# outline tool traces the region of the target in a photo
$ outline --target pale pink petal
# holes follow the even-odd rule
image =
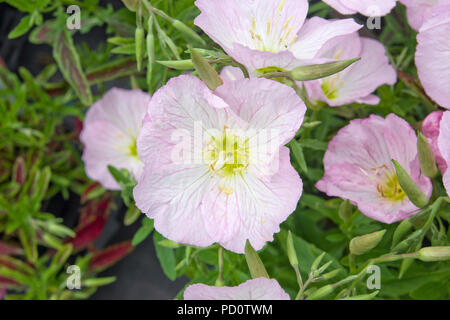
[[[380,86],[384,84],[394,85],[397,79],[396,70],[390,65],[386,54],[384,46],[376,40],[365,38],[361,38],[362,44],[361,60],[342,72],[342,77],[338,80],[342,81],[342,86],[337,91],[336,98],[330,101],[330,105],[340,105],[352,102],[367,96],[376,90]]]
[[[269,1],[261,0],[196,0],[195,5],[201,10],[201,14],[195,19],[195,24],[204,30],[209,36],[223,47],[229,54],[233,43],[240,44],[251,49],[256,49],[264,51],[276,51],[287,50],[280,45],[279,39],[286,38],[285,44],[289,44],[303,24],[308,10],[308,4],[307,0],[273,0]]]
[[[446,6],[436,8],[436,15],[425,22],[417,36],[418,44],[416,52],[416,63],[420,80],[426,92],[432,99],[443,107],[450,109],[450,88],[448,80],[450,77],[450,6]]]
[[[450,0],[398,0],[407,7],[407,13],[408,21],[411,27],[417,31],[419,31],[424,22],[430,18],[431,18],[434,10],[436,6],[446,5],[450,4]]]
[[[241,80],[245,78],[243,73],[241,69],[237,67],[229,66],[227,66],[223,68],[220,74],[220,78],[221,77],[223,81],[232,81]]]
[[[84,146],[83,158],[87,175],[92,179],[99,181],[107,189],[121,189],[109,172],[107,166],[111,165],[119,169],[126,169],[132,173],[135,179],[138,179],[142,169],[142,164],[137,155],[136,150],[136,139],[150,99],[149,95],[139,90],[127,90],[114,88],[107,92],[103,98],[95,103],[87,112],[80,138]]]
[[[435,159],[441,172],[445,172],[447,169],[447,165],[445,160],[442,156],[439,149],[438,144],[438,139],[440,131],[440,124],[442,117],[444,113],[443,111],[435,111],[428,115],[425,119],[422,124],[421,130],[423,134],[428,140],[432,149]]]
[[[384,192],[397,192],[386,187],[385,183],[395,176],[395,170],[391,161],[393,159],[400,163],[424,192],[430,197],[432,190],[432,186],[430,180],[421,174],[417,156],[416,138],[414,130],[402,119],[392,114],[385,119],[374,115],[366,119],[352,120],[349,125],[340,130],[330,143],[324,158],[325,175],[315,186],[330,196],[335,196],[348,199],[356,205],[363,214],[384,223],[391,223],[405,218],[416,213],[418,209],[405,197],[397,200],[386,196]]]
[[[396,4],[396,0],[322,0],[334,8],[338,11],[343,14],[349,14],[360,13],[366,16],[373,17],[382,16],[386,15],[394,8]]]
[[[450,112],[446,111],[443,116],[440,125],[440,133],[438,139],[438,146],[441,153],[447,164],[447,169],[443,175],[443,182],[448,194],[450,195],[450,169],[448,169],[450,166]]]
[[[357,104],[358,103],[370,105],[378,105],[380,102],[380,98],[377,96],[370,94],[368,96],[356,99]]]
[[[221,237],[220,244],[227,249],[239,253],[244,253],[245,243],[247,239],[256,250],[261,249],[268,241],[272,241],[274,233],[280,232],[279,226],[295,209],[302,193],[302,182],[298,174],[291,165],[288,148],[282,146],[278,161],[278,172],[270,177],[259,177],[249,174],[237,177],[225,185],[234,191],[230,194],[226,194],[211,190],[208,199],[205,203],[204,220],[210,234],[214,234]],[[234,230],[233,236],[222,230],[226,224],[225,218],[233,226],[227,230]]]
[[[291,140],[300,127],[306,111],[306,106],[293,89],[277,82],[266,79],[243,79],[236,81],[226,83],[218,88],[215,93],[223,99],[228,104],[235,114],[248,123],[248,129],[252,129],[258,132],[262,130],[269,131],[275,134],[279,134],[279,142],[276,146],[277,149]]]
[[[221,287],[209,286],[202,284],[195,284],[187,287],[184,293],[184,299],[187,300],[289,300],[290,298],[288,294],[284,291],[275,279],[258,278],[256,279],[249,280],[242,284],[236,287]]]
[[[326,43],[336,37],[353,33],[359,30],[362,26],[358,24],[352,19],[330,21],[317,17],[315,17],[308,20],[298,34],[298,39],[293,45],[291,50],[297,59],[302,59],[304,60],[316,58],[320,50]]]

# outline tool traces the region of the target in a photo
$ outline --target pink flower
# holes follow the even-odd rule
[[[428,140],[432,149],[436,161],[441,172],[445,172],[447,169],[447,165],[445,160],[442,156],[439,149],[438,144],[438,139],[440,131],[440,123],[444,113],[443,111],[435,111],[428,115],[425,119],[422,124],[421,130],[423,134]]]
[[[438,145],[440,152],[445,160],[447,164],[447,168],[445,172],[443,172],[443,179],[444,185],[447,191],[447,194],[450,195],[450,171],[448,168],[450,165],[450,111],[446,111],[442,117],[440,124],[440,133],[438,139]]]
[[[330,143],[324,158],[325,175],[315,186],[330,196],[335,196],[350,200],[365,215],[373,219],[386,223],[392,223],[406,218],[416,213],[418,209],[409,200],[399,185],[392,159],[396,160],[410,175],[427,196],[431,196],[432,186],[430,180],[421,174],[417,154],[417,139],[414,131],[407,122],[393,114],[389,114],[386,119],[375,115],[365,119],[352,120],[349,125],[340,130]]]
[[[420,80],[427,94],[437,103],[445,108],[450,109],[450,89],[448,79],[450,79],[450,5],[448,6],[442,6],[435,9],[434,15],[423,24],[417,37],[418,43],[415,59]]]
[[[419,31],[424,22],[431,17],[434,9],[438,6],[450,4],[450,0],[398,0],[407,7],[407,13],[408,21],[410,25],[414,30]]]
[[[2,300],[7,293],[7,291],[5,287],[0,287],[0,300]]]
[[[120,169],[127,169],[133,174],[135,179],[139,178],[143,165],[137,156],[136,139],[150,99],[149,95],[139,90],[126,90],[114,88],[107,92],[103,98],[95,103],[87,112],[80,138],[84,145],[83,160],[85,164],[86,173],[91,179],[99,181],[105,188],[119,191],[120,187],[108,171],[108,164]]]
[[[380,99],[376,96],[371,94],[378,87],[384,84],[394,85],[397,79],[395,70],[390,64],[385,52],[384,46],[376,40],[359,37],[357,33],[353,33],[355,34],[338,37],[329,42],[321,49],[317,55],[318,57],[328,59],[345,60],[361,56],[361,60],[355,63],[343,71],[339,73],[323,79],[305,82],[305,86],[310,100],[312,101],[316,100],[325,102],[331,106],[338,106],[355,102],[369,104],[378,104]]]
[[[187,300],[290,300],[289,296],[281,287],[275,279],[268,279],[263,277],[258,279],[249,280],[242,284],[236,287],[221,287],[209,286],[202,284],[195,284],[187,287],[184,293],[184,299]]]
[[[153,96],[137,142],[139,156],[144,163],[144,172],[134,191],[137,206],[150,217],[154,219],[155,228],[167,238],[177,242],[206,247],[218,241],[225,248],[243,254],[246,240],[257,250],[273,239],[273,234],[279,231],[279,225],[295,210],[302,191],[302,181],[290,164],[289,149],[283,146],[294,137],[302,122],[306,108],[293,89],[277,82],[265,79],[246,79],[227,81],[213,93],[198,78],[191,76],[182,76],[172,79]]]
[[[322,0],[326,3],[342,14],[348,15],[353,14],[360,13],[366,16],[371,17],[385,16],[394,8],[396,4],[396,0]]]
[[[269,67],[274,67],[289,70],[301,65],[309,64],[320,61],[314,60],[317,52],[332,38],[354,32],[362,27],[352,20],[354,19],[338,20],[325,24],[321,19],[313,18],[305,22],[308,9],[308,0],[198,0],[194,3],[202,12],[195,20],[195,24],[201,28],[231,56],[237,61],[246,66],[249,72],[258,74],[256,70]]]

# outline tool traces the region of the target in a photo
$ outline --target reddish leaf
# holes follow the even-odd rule
[[[84,227],[89,224],[96,219],[98,215],[102,215],[106,217],[109,211],[112,206],[112,199],[108,193],[102,199],[98,200],[93,200],[89,201],[87,205],[82,209],[79,223],[77,229],[80,229]]]
[[[15,163],[14,162],[13,173],[13,180],[18,183],[20,184],[24,183],[25,179],[25,162],[23,158],[21,157],[17,157]]]
[[[7,243],[0,241],[0,255],[18,255],[22,254],[23,250],[21,248],[9,245]]]
[[[124,59],[119,59],[115,61],[106,64],[94,69],[87,71],[87,78],[91,84],[95,84],[115,79],[133,74],[137,71],[135,58],[126,58]]]
[[[56,34],[56,30],[54,29],[56,25],[56,21],[54,20],[49,20],[51,21],[47,21],[40,26],[34,29],[29,38],[30,42],[34,43],[35,44],[50,44],[54,41]]]
[[[77,231],[75,237],[68,240],[68,242],[72,244],[75,250],[83,249],[85,248],[94,241],[100,236],[103,230],[106,223],[106,217],[102,215],[98,215],[95,220],[85,226]]]
[[[83,104],[88,105],[92,105],[92,96],[90,86],[82,69],[79,57],[70,34],[66,29],[62,29],[58,34],[54,42],[53,55],[58,64],[60,70],[64,77],[75,91]]]
[[[90,268],[94,271],[98,271],[109,267],[117,262],[123,258],[133,250],[134,248],[130,240],[122,243],[111,246],[105,249],[95,253],[94,254],[90,262]]]
[[[1,276],[0,277],[0,287],[5,286],[18,286],[18,283],[15,281],[11,279]]]
[[[2,300],[7,293],[6,288],[7,287],[4,287],[0,286],[0,300]],[[1,284],[1,280],[0,278],[0,282]]]
[[[0,66],[6,68],[6,64],[2,58],[1,56],[0,58]]]
[[[77,139],[79,140],[81,132],[83,128],[83,124],[82,120],[81,120],[77,117],[76,116],[74,120],[75,124],[75,131]]]

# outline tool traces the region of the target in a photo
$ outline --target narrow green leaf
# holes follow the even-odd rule
[[[143,218],[142,223],[142,225],[135,234],[132,240],[132,246],[136,246],[146,239],[154,229],[154,221],[148,218]]]
[[[159,259],[162,268],[164,272],[169,279],[173,281],[176,279],[176,262],[174,249],[167,248],[159,244],[160,240],[161,241],[166,239],[156,231],[153,236],[154,243],[158,259]]]
[[[17,26],[9,33],[8,38],[11,39],[17,38],[23,35],[27,32],[29,31],[32,26],[31,19],[31,15],[28,15],[21,19],[21,20]]]

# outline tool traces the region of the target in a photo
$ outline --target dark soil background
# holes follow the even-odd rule
[[[117,276],[116,282],[110,285],[101,288],[90,298],[95,300],[112,299],[173,299],[186,283],[188,278],[183,278],[173,282],[166,277],[161,268],[155,252],[151,236],[135,248],[133,252],[115,265],[102,273],[98,276]],[[37,75],[46,65],[53,62],[52,51],[51,47],[46,45],[35,45],[28,42],[28,37],[24,36],[10,41],[7,36],[12,29],[18,24],[24,14],[6,4],[2,3],[0,7],[0,56],[6,63],[8,69],[15,72],[22,66],[28,69],[33,75]],[[99,249],[115,243],[131,239],[141,224],[139,220],[129,228],[122,225],[123,217],[126,209],[118,198],[117,203],[118,210],[111,212],[108,222],[102,235],[95,244]],[[72,226],[76,225],[79,214],[80,204],[78,196],[72,194],[69,200],[65,201],[60,197],[56,197],[47,204],[47,211],[64,218],[67,225]],[[75,43],[85,42],[92,48],[106,41],[105,29],[96,27],[89,34],[75,37]],[[104,6],[110,2],[116,9],[123,6],[120,0],[101,0],[100,4]],[[124,80],[114,82],[110,86],[129,88],[129,81]]]

